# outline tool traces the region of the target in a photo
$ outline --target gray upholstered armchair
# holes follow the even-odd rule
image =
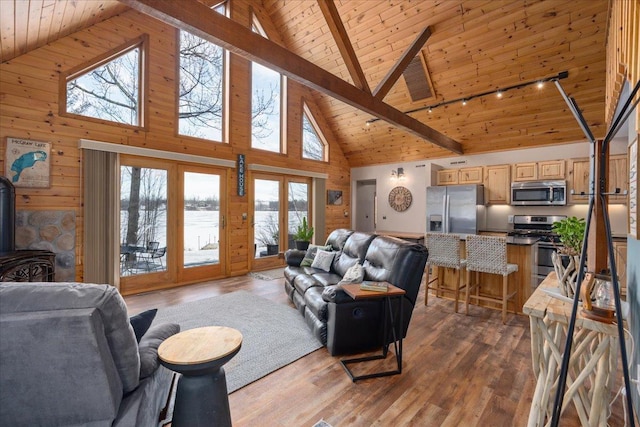
[[[157,426],[160,413],[168,398],[173,374],[158,363],[157,347],[163,340],[179,331],[179,325],[168,324],[153,326],[144,334],[138,343],[131,326],[124,301],[115,288],[107,285],[91,285],[75,283],[2,283],[0,287],[0,425],[37,425]]]

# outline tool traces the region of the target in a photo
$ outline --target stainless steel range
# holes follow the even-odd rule
[[[564,219],[566,215],[514,215],[513,228],[508,234],[509,236],[530,237],[536,237],[540,238],[538,243],[537,266],[537,272],[538,284],[542,282],[547,275],[554,270],[553,264],[551,258],[552,252],[560,245],[558,235],[551,230],[554,222]]]

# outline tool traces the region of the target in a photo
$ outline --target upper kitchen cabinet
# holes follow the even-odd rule
[[[609,198],[610,202],[627,203],[627,192],[629,187],[628,177],[629,179],[628,168],[628,160],[627,155],[615,155],[610,157],[608,184],[608,193],[615,193],[619,190],[619,195],[610,195]]]
[[[483,184],[483,166],[473,167],[455,169],[444,169],[437,172],[437,185],[471,184]]]
[[[565,160],[552,160],[550,161],[533,162],[513,164],[513,181],[515,182],[539,180],[565,180]]]
[[[589,199],[589,190],[590,166],[588,158],[570,159],[569,183],[570,195],[569,203],[587,203]],[[628,189],[628,168],[627,157],[624,153],[620,155],[612,155],[609,159],[608,186],[607,193],[615,193],[618,188],[620,195],[609,195],[609,203],[626,203],[627,197],[625,193]]]
[[[565,169],[565,160],[554,160],[552,161],[548,161],[538,162],[538,179],[543,180],[563,180],[566,178]]]
[[[485,177],[484,181],[485,189],[485,204],[510,204],[510,165],[506,164],[507,165],[494,165],[485,167]]]
[[[538,175],[537,172],[537,163],[533,162],[527,163],[521,163],[513,165],[513,181],[518,182],[523,181],[527,181],[536,180]]]
[[[437,172],[437,185],[449,185],[458,184],[458,169],[444,169]]]
[[[459,170],[459,184],[483,184],[483,167],[476,167],[464,168]]]

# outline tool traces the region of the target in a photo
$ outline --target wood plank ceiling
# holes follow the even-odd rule
[[[447,0],[443,1],[335,0],[335,10],[341,21],[329,24],[316,0],[262,0],[262,4],[278,29],[288,50],[352,84],[376,89],[428,25],[431,33],[420,52],[429,74],[435,98],[413,101],[401,76],[384,97],[384,102],[401,111],[416,110],[410,116],[461,144],[463,153],[471,154],[581,141],[584,136],[553,83],[547,83],[540,89],[534,85],[508,91],[500,98],[493,94],[433,108],[430,113],[425,107],[552,76],[567,70],[568,77],[560,81],[567,94],[575,99],[596,138],[604,136],[605,80],[605,51],[608,2],[587,0]],[[128,9],[120,2],[108,0],[98,1],[1,0],[0,5],[0,53],[5,61]],[[351,166],[358,166],[452,156],[452,152],[382,121],[365,124],[375,117],[318,91],[316,98]],[[348,40],[335,41],[334,35],[343,34]]]

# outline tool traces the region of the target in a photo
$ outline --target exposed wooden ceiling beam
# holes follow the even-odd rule
[[[196,0],[182,0],[178,2],[171,0],[119,0],[134,9],[214,43],[235,54],[268,67],[290,78],[374,116],[427,141],[458,154],[462,154],[461,144],[454,140],[385,103],[368,93],[363,91],[310,62],[292,53],[283,47],[253,32],[242,25],[215,12]]]
[[[391,89],[405,70],[427,41],[431,34],[431,30],[428,25],[419,36],[416,38],[412,44],[404,53],[394,66],[381,81],[374,90],[373,95],[379,99],[383,99]]]
[[[318,4],[322,12],[331,32],[341,54],[347,68],[356,87],[371,94],[371,91],[363,71],[361,67],[343,23],[333,0],[318,0]]]

